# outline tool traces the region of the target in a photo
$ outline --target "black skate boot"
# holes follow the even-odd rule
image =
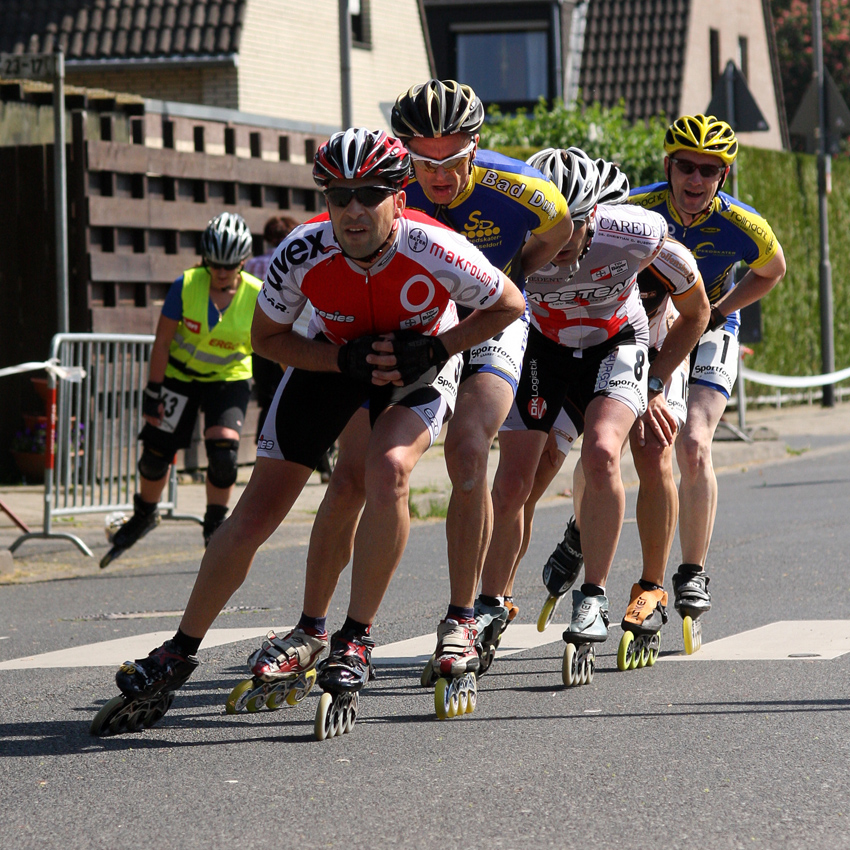
[[[215,531],[223,524],[228,512],[227,506],[220,505],[208,504],[205,513],[203,523],[203,535],[205,549],[209,544],[211,539]]]
[[[104,568],[161,523],[161,519],[156,503],[149,503],[142,500],[139,494],[134,494],[134,513],[129,519],[115,531],[110,540],[111,548],[100,562],[100,569]]]
[[[543,582],[549,593],[539,616],[537,626],[539,632],[543,632],[551,622],[561,599],[574,584],[584,564],[581,548],[580,532],[576,525],[575,517],[571,517],[566,529],[563,540],[557,544],[543,568]]]
[[[370,657],[375,644],[371,637],[349,633],[345,634],[341,631],[335,633],[331,639],[329,656],[317,666],[317,683],[323,691],[316,713],[314,728],[315,737],[320,741],[350,732],[355,723],[359,708],[359,692],[366,683],[376,676]]]
[[[163,645],[153,650],[146,658],[124,663],[116,675],[116,683],[122,694],[107,702],[92,722],[90,729],[92,735],[105,736],[134,731],[152,726],[164,716],[173,702],[174,692],[184,684],[199,665],[197,657],[185,654],[176,647],[173,641],[166,641]]]
[[[675,598],[674,606],[683,619],[683,637],[686,654],[694,654],[702,645],[701,623],[699,617],[711,609],[711,597],[708,590],[709,578],[699,564],[681,564],[672,578]]]

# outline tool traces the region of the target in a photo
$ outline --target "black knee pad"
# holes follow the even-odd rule
[[[167,454],[158,448],[143,444],[143,451],[138,463],[138,469],[141,476],[146,479],[152,481],[158,481],[163,478],[168,471],[171,461],[171,455]]]
[[[239,441],[230,439],[206,439],[205,444],[208,461],[207,478],[212,485],[220,489],[227,489],[236,482],[237,474],[237,462]]]

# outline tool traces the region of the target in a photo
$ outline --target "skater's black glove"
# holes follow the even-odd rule
[[[712,305],[711,307],[709,319],[704,333],[715,330],[723,326],[726,322],[728,317],[724,315],[716,305]]]
[[[162,384],[158,382],[149,381],[143,393],[142,406],[142,414],[156,419],[160,419],[160,414],[159,409],[162,402]]]
[[[345,343],[339,348],[337,362],[341,373],[356,380],[367,383],[372,383],[372,374],[378,367],[367,362],[366,357],[370,354],[380,354],[373,349],[373,343],[382,339],[377,335],[366,335]]]
[[[396,369],[400,372],[403,385],[409,385],[417,380],[432,367],[441,366],[449,359],[449,355],[442,341],[436,336],[429,336],[408,330],[396,331],[392,341],[394,354],[396,359]]]

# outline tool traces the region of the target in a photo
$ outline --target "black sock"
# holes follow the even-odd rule
[[[639,582],[640,587],[645,591],[659,590],[663,589],[661,585],[658,585],[648,581],[641,578]]]
[[[206,508],[205,518],[214,521],[224,520],[228,510],[227,505],[208,504]]]
[[[679,574],[685,577],[690,577],[702,573],[705,569],[699,564],[682,563],[677,570]]]
[[[482,593],[478,598],[481,603],[493,607],[499,606],[503,603],[496,597],[486,595]]]
[[[318,635],[322,635],[326,634],[326,617],[310,617],[302,612],[297,627],[305,631],[309,634]]]
[[[202,642],[203,638],[196,638],[186,635],[179,627],[172,640],[179,651],[185,655],[196,655]]]
[[[586,596],[605,596],[605,589],[597,584],[586,583],[581,586],[581,593]]]
[[[340,631],[343,634],[350,634],[359,637],[368,636],[371,632],[372,624],[364,624],[354,620],[348,615]]]

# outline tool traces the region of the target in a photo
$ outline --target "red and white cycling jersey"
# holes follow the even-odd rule
[[[660,350],[669,328],[678,316],[678,312],[675,308],[675,302],[688,295],[695,286],[703,284],[696,261],[689,249],[669,236],[661,250],[651,265],[642,271],[637,278],[641,301],[649,319],[649,348]]]
[[[397,238],[383,256],[366,271],[342,255],[329,220],[314,220],[295,229],[278,247],[270,264],[258,302],[267,316],[281,324],[293,324],[309,299],[314,309],[309,335],[321,332],[336,345],[362,336],[409,329],[432,336],[458,324],[455,303],[477,309],[486,309],[500,299],[503,290],[502,277],[481,252],[465,238],[423,214],[407,210],[397,224]]]
[[[615,336],[630,323],[639,341],[647,340],[647,319],[635,284],[640,263],[658,254],[667,236],[667,224],[661,215],[629,205],[601,205],[597,207],[588,249],[578,264],[568,267],[551,264],[529,276],[525,287],[532,323],[544,336],[569,348],[582,349],[601,344]]]

